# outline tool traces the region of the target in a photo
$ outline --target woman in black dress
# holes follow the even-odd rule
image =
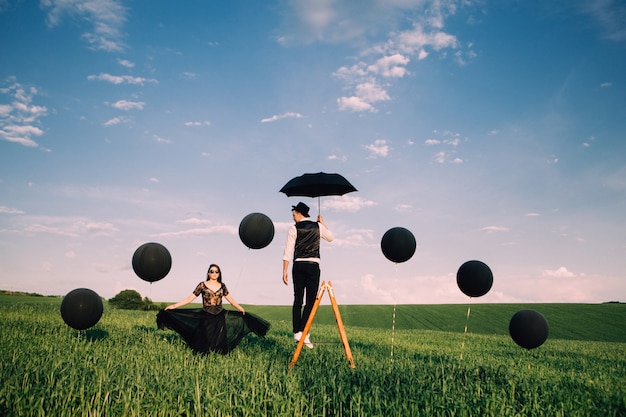
[[[176,303],[166,307],[157,314],[157,324],[159,329],[167,327],[179,333],[194,351],[200,353],[215,352],[226,354],[236,347],[245,335],[251,332],[264,337],[270,327],[270,323],[256,315],[246,312],[231,296],[226,286],[222,282],[221,268],[215,264],[211,264],[207,273],[207,280],[199,283],[191,295]],[[202,295],[203,309],[177,309],[195,300],[200,295]],[[223,297],[239,311],[226,310],[221,306]]]

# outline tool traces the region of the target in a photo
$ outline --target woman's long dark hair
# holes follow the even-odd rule
[[[208,278],[209,273],[208,271],[213,267],[217,268],[219,272],[218,277],[218,282],[221,283],[222,283],[222,275],[221,268],[216,264],[211,264],[208,269],[207,272],[207,276]]]

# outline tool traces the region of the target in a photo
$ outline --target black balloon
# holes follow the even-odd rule
[[[60,309],[61,315],[65,323],[76,330],[83,330],[94,326],[100,319],[103,313],[103,305],[102,300],[99,295],[92,290],[84,288],[79,288],[71,291],[63,298]]]
[[[395,227],[388,230],[383,236],[381,240],[381,248],[385,257],[393,262],[400,263],[409,260],[415,252],[416,248],[416,241],[414,235],[407,229],[400,227]]]
[[[475,260],[471,260],[464,263],[457,271],[457,284],[460,290],[465,294],[471,297],[479,297],[487,293],[491,289],[493,282],[493,275],[491,269],[483,262]]]
[[[151,242],[142,245],[135,251],[132,260],[132,266],[135,273],[143,280],[150,282],[155,282],[165,277],[170,271],[172,263],[172,259],[168,250],[162,244]]]
[[[534,310],[520,310],[512,316],[509,325],[509,332],[512,339],[520,346],[529,350],[541,346],[547,340],[549,332],[548,322],[542,314]]]
[[[265,247],[270,244],[273,239],[275,231],[272,220],[264,214],[260,213],[251,213],[244,217],[241,222],[239,228],[239,235],[241,240],[248,248],[255,249],[260,249]]]

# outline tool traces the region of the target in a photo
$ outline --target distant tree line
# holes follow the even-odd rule
[[[55,295],[43,295],[38,293],[34,293],[18,291],[4,290],[0,290],[0,295],[14,295],[23,296],[44,297],[58,297]]]
[[[109,304],[114,308],[132,310],[147,310],[145,311],[159,310],[165,307],[166,303],[155,304],[150,298],[146,297],[143,298],[136,290],[123,290],[109,300]]]

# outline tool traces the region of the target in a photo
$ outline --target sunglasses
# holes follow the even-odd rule
[[[215,270],[211,269],[207,272],[212,273],[216,273],[216,274],[220,272],[219,270]]]

